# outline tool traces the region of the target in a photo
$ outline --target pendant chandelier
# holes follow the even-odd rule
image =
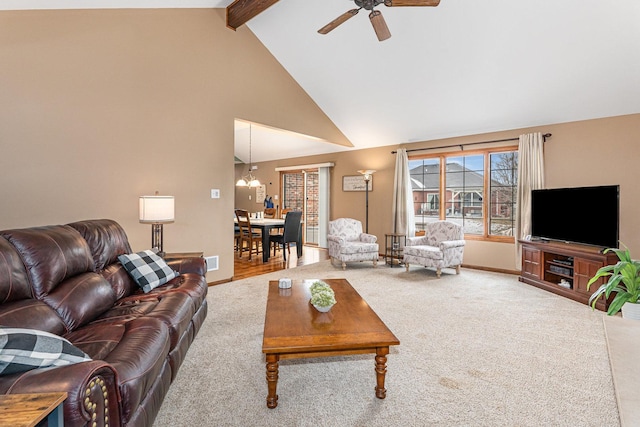
[[[252,175],[252,169],[253,169],[251,153],[252,149],[251,145],[252,141],[252,126],[250,122],[249,135],[249,170],[248,175],[241,178],[236,182],[236,186],[243,187],[248,187],[253,188],[261,186],[260,181],[256,177]]]

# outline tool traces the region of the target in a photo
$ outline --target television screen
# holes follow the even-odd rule
[[[538,238],[592,245],[607,248],[617,248],[619,235],[619,185],[604,186],[532,190],[532,236]]]

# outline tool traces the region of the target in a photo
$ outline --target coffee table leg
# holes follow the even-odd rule
[[[386,390],[384,386],[385,385],[386,367],[387,358],[386,356],[389,352],[389,347],[380,347],[376,349],[376,355],[375,359],[376,363],[375,368],[377,380],[377,384],[375,389],[377,398],[382,399],[386,398]]]
[[[278,396],[276,393],[278,377],[278,364],[279,356],[276,354],[266,354],[266,377],[268,386],[267,407],[270,408],[275,408],[277,405]]]

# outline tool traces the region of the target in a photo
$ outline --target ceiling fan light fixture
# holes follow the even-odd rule
[[[251,171],[253,170],[252,159],[251,155],[252,153],[252,145],[251,147],[252,139],[252,126],[249,122],[249,168],[248,175],[240,178],[236,183],[236,186],[241,187],[247,187],[251,188],[260,187],[261,185],[260,181],[255,177],[253,175]]]
[[[375,32],[379,41],[384,41],[391,37],[391,34],[385,21],[380,11],[373,10],[369,15],[370,20],[373,26]]]

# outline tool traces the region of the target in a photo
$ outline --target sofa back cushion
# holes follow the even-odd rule
[[[60,335],[64,334],[68,329],[62,319],[54,309],[41,300],[33,299],[25,299],[23,300],[0,304],[0,325],[10,327],[19,327],[36,329],[45,331]]]
[[[33,298],[28,275],[20,257],[11,244],[4,238],[0,236],[0,325],[33,328],[59,334],[63,333],[66,329],[62,320],[53,309],[42,301]]]
[[[31,289],[28,280],[27,273],[21,260],[18,254],[7,240],[0,236],[0,304],[30,298],[32,297]]]
[[[69,226],[57,225],[24,229],[1,231],[0,235],[6,238],[15,248],[24,263],[35,298],[42,301],[54,310],[64,323],[66,331],[70,331],[92,320],[110,308],[116,300],[115,293],[108,282],[101,276],[95,272],[94,263],[88,244],[76,230]]]
[[[116,295],[117,300],[128,296],[139,290],[140,288],[122,265],[120,262],[107,265],[100,273],[110,284]]]
[[[35,296],[40,299],[52,291],[63,280],[84,272],[95,271],[94,264],[88,245],[79,233],[71,227],[62,225],[49,226],[12,230],[7,230],[0,232],[15,248],[20,255],[29,275]]]
[[[43,297],[43,301],[53,308],[64,321],[67,332],[72,331],[85,324],[90,322],[111,308],[116,300],[116,295],[110,284],[99,274],[92,272],[87,272],[68,279],[60,283],[53,292]]]
[[[68,225],[78,231],[87,242],[94,260],[96,270],[101,271],[111,264],[118,262],[118,256],[124,254],[132,253],[125,230],[115,221],[108,219],[98,219],[96,220],[88,220],[71,223]]]

